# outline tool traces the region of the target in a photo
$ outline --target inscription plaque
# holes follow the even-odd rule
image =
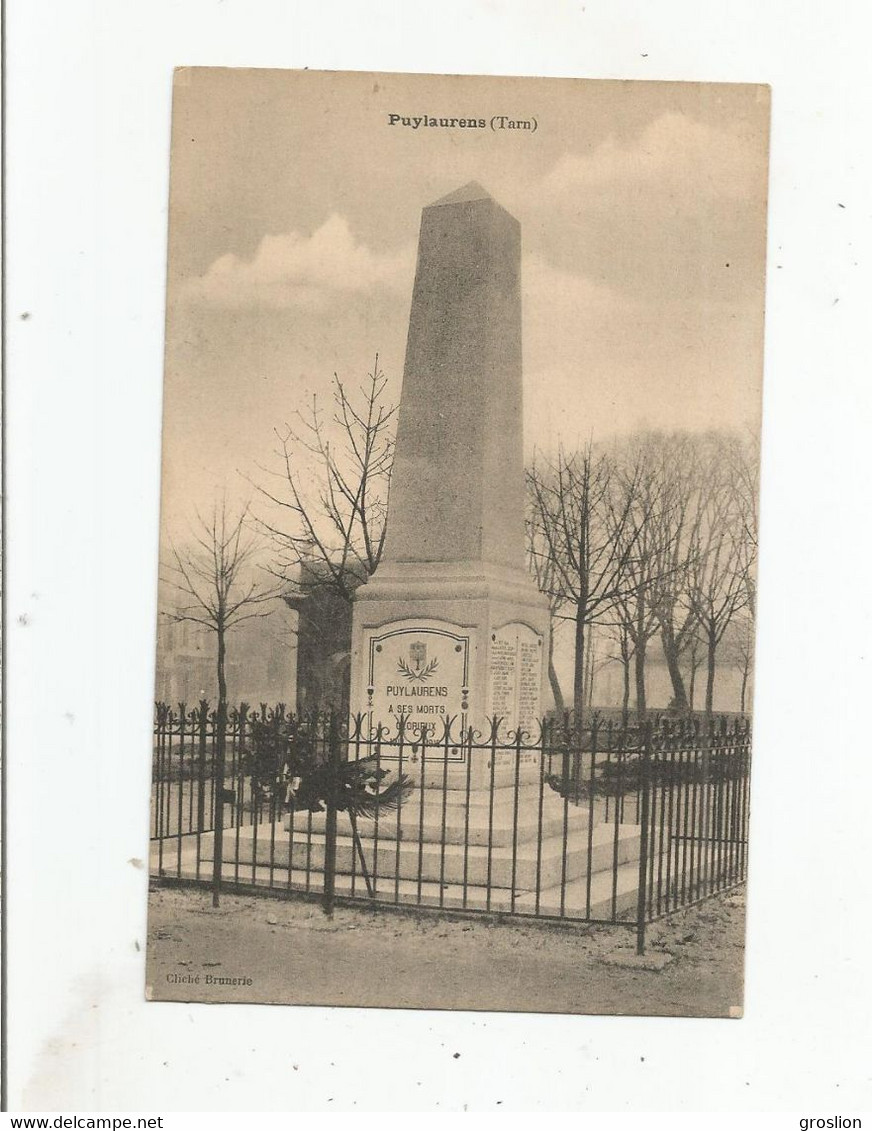
[[[387,729],[389,737],[397,736],[399,718],[406,717],[405,735],[414,743],[426,731],[428,741],[438,742],[444,735],[445,722],[451,718],[451,735],[458,741],[466,724],[469,688],[469,636],[462,628],[421,626],[393,628],[387,626],[371,636],[368,642],[368,677],[367,696],[370,725],[373,729],[380,723]],[[449,757],[462,760],[462,751],[452,748]]]
[[[501,734],[515,730],[520,726],[528,735],[527,741],[534,741],[537,736],[541,709],[541,690],[543,641],[541,636],[524,623],[514,623],[503,626],[491,636],[490,659],[489,716],[502,719]]]

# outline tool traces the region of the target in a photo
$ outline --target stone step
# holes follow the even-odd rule
[[[610,860],[606,868],[591,875],[589,905],[586,874],[568,880],[564,889],[560,883],[540,888],[538,902],[535,891],[524,891],[473,883],[470,878],[467,884],[414,879],[382,874],[373,878],[375,899],[382,902],[438,908],[475,910],[572,919],[631,921],[635,918],[638,889],[638,849],[636,845],[635,857],[619,865],[615,885]],[[305,869],[305,857],[301,867],[294,852],[295,866],[289,873],[286,853],[284,864],[275,859],[272,866],[262,858],[259,844],[258,863],[225,857],[222,873],[224,880],[284,890],[319,893],[323,890],[323,871],[314,867],[314,855],[309,869]],[[201,851],[210,857],[208,861],[202,857],[197,870],[195,844],[185,844],[179,856],[175,844],[165,847],[162,873],[159,867],[158,845],[153,844],[150,865],[151,873],[169,875],[182,879],[209,879],[211,875],[211,844],[203,834]],[[334,887],[337,894],[368,898],[366,884],[358,869],[357,873],[338,872]]]
[[[537,913],[534,893],[513,892],[503,888],[487,889],[484,885],[443,883],[381,877],[375,879],[374,901],[388,904],[450,910],[463,910],[583,920],[587,918],[586,884],[583,880],[567,885],[567,894],[561,911],[559,887],[541,893]],[[240,883],[268,889],[320,894],[323,889],[323,872],[295,869],[290,872],[260,864],[240,864],[226,860],[221,871],[226,884]],[[620,867],[616,921],[631,921],[635,915],[638,874],[638,864],[634,862]],[[610,871],[592,876],[590,919],[612,919],[612,880]],[[165,861],[163,874],[184,880],[210,880],[212,867],[203,861],[198,873],[193,851],[185,851],[179,861],[175,856]],[[361,875],[337,874],[335,886],[337,896],[369,898],[364,880]],[[151,872],[158,875],[157,860],[152,860]]]
[[[564,888],[559,884],[541,891],[537,902],[535,893],[525,893],[515,900],[515,910],[522,914],[607,920],[624,920],[635,917],[638,894],[639,864],[637,847],[636,858],[621,864],[614,874],[611,868],[593,874],[591,878],[589,904],[587,879],[586,875],[567,882]]]
[[[419,781],[415,786],[414,791],[404,799],[403,805],[411,803],[419,804],[423,792],[425,806],[442,806],[443,795],[448,806],[475,809],[489,809],[491,792],[495,807],[514,807],[516,791],[514,783],[494,785],[494,789],[477,787],[471,783],[467,794],[466,782],[449,782],[444,790],[441,782],[433,785],[425,784],[422,792]],[[541,783],[537,782],[519,782],[517,788],[518,809],[538,806]],[[541,790],[544,800],[559,796],[546,782]]]
[[[413,843],[462,845],[509,848],[515,843],[520,847],[539,838],[539,814],[519,815],[516,823],[512,813],[494,813],[491,821],[487,813],[480,815],[471,813],[468,822],[463,814],[449,811],[443,813],[425,809],[422,823],[419,809],[408,810],[404,807],[398,823],[397,813],[380,816],[378,824],[378,839],[385,842],[399,840]],[[563,815],[543,814],[541,827],[543,839],[563,834]],[[375,840],[376,821],[358,818],[358,832],[361,839]],[[337,827],[340,835],[351,836],[350,822],[346,814],[338,814]],[[313,814],[312,832],[325,832],[326,819],[324,814]],[[295,822],[295,833],[307,828],[307,822]],[[285,820],[284,830],[289,832],[290,824]],[[566,829],[572,830],[573,824],[569,822]]]
[[[378,840],[403,840],[428,843],[468,844],[477,846],[508,847],[563,834],[564,826],[570,835],[587,829],[589,818],[588,807],[564,806],[563,799],[550,791],[541,797],[541,830],[539,792],[518,798],[516,807],[514,795],[500,792],[491,810],[489,800],[471,795],[469,809],[444,795],[431,799],[426,796],[422,815],[419,796],[415,796],[404,802],[400,809],[386,810],[378,815]],[[357,822],[360,838],[374,838],[376,830],[375,818],[359,818]],[[311,820],[312,832],[325,832],[326,813],[313,813]],[[338,832],[351,836],[350,820],[344,812],[337,815]],[[307,813],[296,813],[293,822],[294,829],[304,831],[309,827]],[[283,829],[290,832],[291,820],[287,815],[283,821]]]
[[[559,752],[545,756],[544,771],[540,769],[538,752],[530,752],[529,757],[535,761],[523,761],[516,769],[516,752],[511,750],[498,751],[496,764],[491,768],[489,750],[475,750],[470,769],[465,761],[446,761],[435,755],[428,757],[424,774],[425,792],[445,789],[450,794],[463,795],[469,787],[471,792],[487,795],[491,788],[511,794],[517,789],[538,795],[544,776],[554,775],[560,777],[565,770],[572,774],[577,772],[582,783],[587,782],[590,771],[590,755],[585,753],[569,759],[567,767]],[[421,784],[420,759],[404,757],[401,770],[419,789]],[[386,782],[395,778],[400,768],[397,758],[386,754],[379,759],[378,766],[387,772]],[[544,793],[555,792],[545,780]],[[599,755],[597,766],[603,765],[604,755]],[[528,752],[522,752],[522,758],[528,758]]]
[[[536,840],[513,846],[486,846],[404,840],[379,840],[377,858],[374,839],[361,836],[362,851],[370,874],[386,879],[396,878],[453,884],[479,885],[525,891],[546,890],[560,885],[564,873],[567,882],[588,874],[588,837],[586,828],[543,839],[541,854]],[[323,872],[325,856],[325,834],[295,827],[293,838],[277,829],[273,839],[273,827],[268,824],[240,829],[238,847],[234,831],[225,837],[224,861],[246,865],[270,865],[277,868]],[[614,858],[614,826],[603,824],[594,827],[591,839],[591,872],[612,870]],[[337,874],[357,874],[363,884],[360,863],[351,835],[338,834],[336,854]],[[619,827],[616,863],[620,865],[639,857],[639,827],[627,825]],[[204,860],[211,860],[212,838],[203,837],[202,850]]]
[[[495,766],[490,765],[490,752],[486,750],[475,750],[470,769],[464,760],[445,760],[436,752],[429,752],[423,770],[425,789],[444,789],[453,793],[464,793],[468,785],[475,791],[486,792],[491,788],[513,790],[516,784],[516,753],[511,750],[499,752]],[[379,760],[379,766],[393,777],[401,769],[404,775],[420,787],[422,768],[419,756],[404,755],[401,768],[398,757],[384,753]],[[537,753],[533,752],[530,757],[537,760],[522,762],[517,771],[517,783],[523,788],[538,789],[541,776]],[[555,762],[552,768],[554,773],[559,768]],[[546,772],[549,764],[546,757]]]

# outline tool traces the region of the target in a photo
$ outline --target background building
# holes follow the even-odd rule
[[[289,710],[297,710],[297,637],[296,614],[285,606],[278,606],[268,616],[247,621],[230,630],[226,637],[226,673],[229,703],[246,702],[254,705],[284,703]],[[217,703],[216,634],[194,623],[174,621],[164,614],[159,618],[156,674],[155,699],[175,705],[182,702],[192,706],[202,698]]]

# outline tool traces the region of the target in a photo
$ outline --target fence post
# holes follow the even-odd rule
[[[334,910],[335,895],[337,823],[337,794],[341,753],[339,739],[338,716],[335,711],[330,714],[327,752],[329,763],[328,787],[326,801],[324,880],[322,907],[325,914],[332,918]]]
[[[644,722],[644,732],[641,768],[641,784],[640,847],[637,904],[637,954],[642,955],[645,950],[648,860],[649,844],[649,827],[651,772],[651,737],[652,731],[650,719]]]
[[[208,702],[202,698],[199,703],[198,734],[198,792],[197,815],[197,827],[198,835],[205,830],[206,761],[206,740],[208,713]]]
[[[212,906],[218,908],[220,901],[220,894],[223,864],[223,845],[225,790],[224,791],[226,728],[227,715],[226,702],[219,700],[215,721],[215,748],[216,752],[215,765],[213,866],[212,889]]]

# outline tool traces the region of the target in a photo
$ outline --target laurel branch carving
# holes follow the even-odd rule
[[[413,671],[401,657],[398,662],[398,670],[404,677],[413,682],[423,682],[431,677],[438,667],[438,658],[434,658],[419,672]]]

